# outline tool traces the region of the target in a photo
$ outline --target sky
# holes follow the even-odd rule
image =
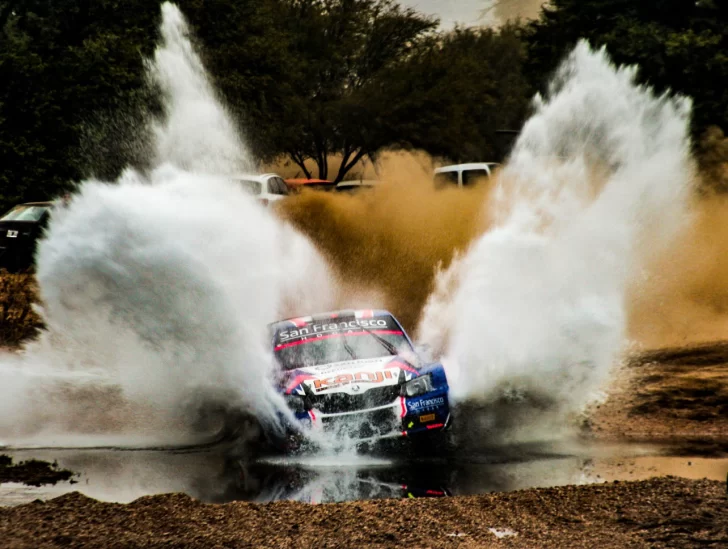
[[[414,8],[424,13],[436,15],[441,19],[441,23],[444,28],[451,28],[457,23],[468,26],[482,24],[491,25],[501,23],[508,19],[520,16],[526,18],[535,16],[544,0],[400,0],[401,4]]]

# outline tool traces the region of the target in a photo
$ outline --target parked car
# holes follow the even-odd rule
[[[293,192],[300,192],[303,188],[309,189],[327,191],[335,189],[336,185],[333,181],[321,179],[297,179],[286,179],[285,182]]]
[[[51,211],[56,204],[53,202],[34,202],[17,205],[0,218],[0,267],[14,272],[30,268],[33,264],[36,243],[47,224]]]
[[[254,196],[262,205],[267,206],[271,203],[281,199],[288,195],[290,191],[288,186],[280,176],[272,173],[257,175],[247,174],[235,176],[231,179],[240,184],[244,190]]]
[[[296,421],[285,438],[270,441],[279,448],[286,450],[295,449],[307,440],[306,430],[315,427],[330,431],[334,437],[362,443],[401,437],[422,437],[448,429],[451,422],[447,378],[442,364],[428,362],[417,354],[409,337],[392,314],[383,310],[345,310],[279,321],[270,325],[272,352],[280,369],[278,390],[282,393]]]
[[[344,192],[352,194],[357,193],[363,190],[371,189],[380,182],[376,180],[350,180],[348,181],[343,181],[337,184],[335,190],[338,192]]]
[[[460,187],[469,187],[474,185],[481,180],[490,178],[495,170],[500,165],[497,163],[468,163],[464,164],[453,165],[437,168],[434,173],[435,177],[435,183],[438,188],[443,188],[452,185]]]

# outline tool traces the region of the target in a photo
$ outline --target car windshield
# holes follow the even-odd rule
[[[50,210],[50,206],[32,205],[19,205],[12,209],[1,218],[0,221],[24,221],[37,222],[43,217],[44,213]]]
[[[289,194],[289,190],[287,184],[280,178],[270,178],[269,183],[270,191],[272,194],[287,195]]]
[[[244,191],[252,195],[260,195],[261,193],[262,187],[260,182],[249,180],[236,180],[242,187]]]
[[[286,370],[346,361],[390,356],[402,352],[411,351],[411,347],[401,328],[392,317],[378,317],[374,319],[341,318],[307,323],[299,327],[287,328],[279,328],[274,334],[274,350],[276,358],[282,367]]]
[[[275,349],[275,355],[278,361],[286,370],[346,361],[391,356],[393,355],[384,343],[373,336],[380,337],[396,349],[409,350],[409,345],[402,332],[394,333],[372,330],[372,332],[360,331],[336,334],[278,345]]]

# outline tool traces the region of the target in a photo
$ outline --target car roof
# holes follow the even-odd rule
[[[284,319],[271,323],[270,326],[275,326],[284,323],[308,323],[316,321],[327,320],[343,317],[372,318],[374,317],[389,316],[395,317],[391,313],[385,310],[377,309],[361,309],[359,310],[349,309],[343,310],[333,311],[311,315]]]
[[[488,168],[494,167],[499,165],[499,163],[491,162],[487,162],[483,163],[468,163],[445,166],[435,169],[435,173],[442,173],[458,171],[465,170],[470,170]]]
[[[288,184],[293,185],[332,185],[335,183],[332,180],[316,179],[294,178],[292,179],[287,179],[284,181]]]
[[[261,182],[274,177],[281,177],[274,173],[266,173],[264,174],[234,174],[230,176],[234,179],[248,180],[252,180]]]
[[[46,201],[44,202],[30,202],[19,204],[13,207],[22,206],[42,206],[53,207],[56,203],[52,201]]]

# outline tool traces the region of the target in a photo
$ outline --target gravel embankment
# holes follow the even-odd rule
[[[75,492],[49,501],[0,510],[0,539],[4,548],[79,547],[254,547],[258,548],[421,547],[581,547],[728,547],[728,502],[725,483],[714,481],[692,481],[670,477],[640,482],[561,487],[467,497],[421,500],[386,500],[317,505],[286,502],[264,504],[232,503],[221,505],[204,504],[180,494],[145,497],[126,505],[97,502]]]

